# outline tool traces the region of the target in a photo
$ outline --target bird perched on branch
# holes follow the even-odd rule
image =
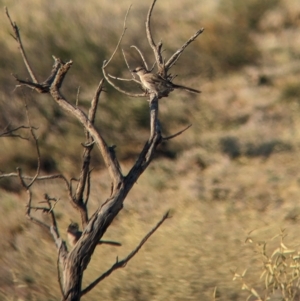
[[[79,231],[79,225],[76,223],[72,223],[68,226],[67,231],[67,235],[69,244],[73,247],[77,242],[81,236],[82,235],[82,231]],[[101,240],[97,243],[100,244],[106,244],[116,246],[121,246],[121,243],[116,242],[112,241]]]
[[[152,73],[145,68],[145,67],[140,66],[131,71],[138,75],[142,84],[146,90],[150,93],[155,93],[159,98],[168,96],[169,93],[175,89],[181,89],[189,92],[196,93],[200,93],[200,91],[195,89],[180,85],[175,84],[157,74]]]

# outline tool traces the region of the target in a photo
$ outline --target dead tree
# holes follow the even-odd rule
[[[63,110],[77,119],[85,129],[86,143],[85,141],[81,170],[75,189],[73,189],[72,180],[68,180],[65,176],[60,174],[47,176],[40,175],[40,164],[41,158],[38,141],[35,134],[36,129],[32,126],[28,116],[28,128],[35,142],[37,153],[37,170],[33,177],[24,175],[20,168],[14,173],[0,175],[0,179],[7,177],[18,177],[28,196],[26,210],[26,215],[30,220],[43,228],[51,234],[58,250],[58,258],[57,263],[59,284],[61,289],[62,300],[69,301],[77,301],[96,286],[99,282],[108,276],[115,270],[125,266],[130,259],[135,255],[147,240],[169,216],[167,212],[161,219],[142,240],[136,248],[122,260],[118,260],[104,273],[83,289],[82,282],[84,272],[88,265],[95,248],[113,220],[122,209],[124,200],[140,176],[146,169],[150,163],[157,148],[163,140],[168,140],[182,133],[185,129],[169,137],[162,137],[161,128],[158,118],[159,95],[147,90],[142,94],[131,94],[125,91],[125,93],[135,97],[145,96],[149,99],[150,111],[150,132],[149,137],[129,172],[125,176],[122,172],[113,147],[108,146],[101,133],[94,125],[98,102],[105,82],[101,80],[96,91],[87,114],[78,107],[73,105],[64,97],[60,91],[64,78],[72,65],[72,61],[64,62],[58,58],[54,57],[54,63],[49,76],[45,81],[39,83],[27,58],[21,39],[18,26],[11,19],[7,10],[5,10],[14,32],[13,36],[17,43],[31,80],[23,80],[15,76],[19,86],[26,86],[39,93],[49,93],[56,104]],[[77,238],[72,249],[68,250],[66,244],[60,236],[55,216],[55,208],[59,201],[47,194],[42,206],[33,205],[32,186],[38,181],[45,181],[55,178],[62,180],[68,192],[69,201],[79,211],[83,231]],[[95,145],[99,151],[111,178],[111,194],[90,217],[88,213],[88,203],[90,194],[91,172],[90,168],[91,152]],[[158,70],[158,74],[170,82],[173,78],[168,72],[178,59],[186,47],[202,33],[203,29],[200,30],[193,36],[165,62],[162,56],[162,43],[156,45],[152,37],[150,25],[151,15],[156,1],[153,1],[148,12],[146,23],[146,32],[150,47],[152,48]],[[111,62],[125,32],[125,23],[124,30],[116,49],[109,60],[103,63],[103,73],[106,80],[115,87],[120,90],[111,80],[106,71],[106,67]],[[39,219],[33,214],[38,210],[47,213],[51,218],[51,223],[47,224]],[[138,48],[134,46],[140,53],[147,68],[146,61]],[[78,225],[72,226],[76,228],[78,231]],[[130,80],[137,81],[134,77]]]

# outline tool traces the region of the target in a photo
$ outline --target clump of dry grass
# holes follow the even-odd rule
[[[294,248],[290,248],[285,245],[284,240],[286,234],[284,230],[278,235],[281,238],[274,250],[267,250],[269,246],[269,243],[265,241],[253,241],[251,237],[249,236],[246,241],[255,245],[256,247],[256,252],[255,256],[260,255],[261,259],[261,263],[263,267],[263,271],[259,278],[260,282],[255,288],[251,285],[247,284],[246,270],[242,275],[235,273],[233,280],[240,280],[242,283],[242,290],[246,291],[250,294],[247,300],[251,299],[260,300],[271,300],[276,299],[290,301],[296,300],[299,298],[300,274],[300,251]]]

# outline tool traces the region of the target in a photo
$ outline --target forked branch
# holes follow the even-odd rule
[[[80,210],[83,229],[87,225],[88,221],[87,201],[88,201],[90,189],[90,166],[91,154],[94,145],[94,141],[89,132],[85,129],[86,140],[84,145],[84,149],[80,176],[75,193],[73,200]],[[89,110],[88,118],[93,125],[94,124],[96,113],[100,95],[103,87],[104,80],[101,80],[98,86],[95,94],[91,102],[91,106]],[[86,188],[86,194],[85,201],[83,195]]]
[[[86,115],[79,107],[75,107],[66,100],[62,95],[59,90],[60,87],[65,76],[72,64],[72,61],[70,61],[61,66],[50,89],[50,93],[54,100],[66,111],[70,113],[79,120],[84,127],[90,134],[97,145],[100,151],[115,187],[117,187],[122,180],[123,177],[114,161],[114,159],[111,154],[107,145],[101,134],[97,131],[93,124]]]
[[[150,237],[161,225],[167,218],[170,218],[169,213],[170,212],[167,212],[156,225],[155,227],[151,229],[134,250],[123,259],[119,262],[118,257],[116,263],[109,269],[104,273],[96,279],[84,289],[82,290],[81,295],[82,296],[89,292],[90,291],[99,283],[104,279],[109,276],[112,272],[120,268],[122,268],[126,266],[126,265],[138,252]]]
[[[160,97],[167,97],[176,85],[174,84],[172,88],[172,80],[175,78],[168,72],[171,68],[179,59],[181,55],[188,45],[192,43],[204,30],[203,27],[199,30],[171,56],[166,63],[162,53],[162,41],[156,44],[154,40],[152,31],[151,26],[151,20],[153,11],[157,0],[153,0],[149,8],[145,24],[146,26],[146,35],[150,48],[151,48],[155,58],[155,62],[150,70],[149,70],[147,62],[143,54],[139,48],[135,45],[131,46],[138,52],[143,62],[144,67],[146,69],[146,74],[152,71],[155,65],[157,65],[157,75],[166,83],[163,90],[157,82],[157,89],[161,88],[162,92],[161,94],[158,93]],[[150,94],[154,91],[149,91],[149,86],[152,88],[155,83],[155,81],[146,85],[144,81],[139,82],[145,91],[145,94],[136,94],[130,93],[119,87],[111,81],[111,77],[117,80],[128,81],[136,81],[134,76],[132,72],[129,67],[127,60],[123,52],[124,59],[127,66],[132,75],[132,79],[126,79],[114,77],[108,74],[105,69],[111,61],[116,52],[116,51],[119,46],[124,35],[126,29],[125,25],[127,16],[127,13],[124,23],[123,31],[119,40],[117,46],[108,62],[106,60],[103,65],[103,73],[105,78],[115,89],[124,94],[133,97],[151,97]],[[200,92],[195,89],[189,88],[191,89],[185,89],[191,92],[198,93]],[[137,74],[139,75],[145,74]]]
[[[70,200],[80,210],[83,227],[83,231],[72,250],[68,253],[65,243],[61,240],[55,219],[53,199],[45,195],[46,206],[32,206],[32,194],[30,188],[35,182],[43,179],[47,179],[51,177],[40,176],[38,166],[36,175],[32,177],[24,177],[19,169],[17,175],[28,194],[27,209],[27,216],[51,233],[59,252],[60,261],[63,265],[63,284],[60,280],[60,272],[58,268],[60,286],[64,300],[78,300],[101,281],[115,270],[125,266],[130,259],[136,254],[149,238],[170,215],[166,213],[155,227],[149,232],[135,249],[124,259],[115,263],[109,270],[99,277],[86,288],[80,292],[83,274],[98,243],[116,216],[122,208],[127,195],[140,176],[150,164],[157,146],[162,142],[161,127],[158,117],[159,105],[158,96],[153,90],[143,94],[124,93],[134,97],[149,96],[150,112],[150,130],[149,137],[145,144],[136,161],[126,176],[123,175],[113,147],[108,146],[102,135],[94,126],[96,110],[102,88],[103,80],[99,85],[90,107],[88,114],[84,113],[79,107],[71,104],[62,94],[60,90],[64,79],[72,65],[72,61],[64,62],[54,56],[54,63],[51,72],[46,81],[39,84],[33,74],[31,77],[32,81],[25,81],[16,77],[20,85],[25,85],[41,93],[49,93],[53,99],[63,110],[72,115],[82,124],[86,132],[86,140],[84,144],[84,153],[80,176],[73,196],[72,185],[63,177],[67,187]],[[87,212],[87,201],[89,197],[90,183],[90,156],[95,143],[101,154],[112,181],[112,189],[111,194],[107,199],[94,213],[89,219]],[[156,46],[152,37],[150,26],[151,15],[156,1],[153,1],[148,13],[146,25],[148,29],[149,42],[156,56],[156,63],[159,70],[166,71],[161,53],[162,42]],[[121,42],[126,30],[126,19],[129,11],[128,9],[124,22],[123,32],[114,51],[108,61],[104,61],[102,70],[105,78],[111,85],[112,83],[106,69],[108,65],[112,60]],[[32,214],[34,210],[45,212],[50,215],[51,220],[50,225],[43,222],[36,218]],[[28,62],[20,38],[16,38],[21,51],[26,67]],[[176,56],[171,63],[175,62],[180,56]],[[12,26],[17,26],[10,21]],[[37,139],[33,137],[38,145]],[[30,66],[26,68],[31,70]],[[28,179],[30,183],[26,184]]]
[[[121,93],[131,97],[143,97],[147,95],[146,93],[141,94],[131,93],[121,88],[112,82],[110,78],[111,76],[107,73],[106,69],[107,65],[107,61],[104,61],[103,64],[102,70],[104,77],[109,84],[114,88]],[[133,81],[133,80],[134,79],[130,80]]]
[[[117,51],[125,33],[127,28],[126,27],[126,23],[129,12],[131,8],[131,5],[130,5],[125,15],[123,26],[123,30],[118,42],[115,49],[112,54],[109,60],[104,64],[103,65],[104,68],[108,65],[113,58],[116,52]]]
[[[15,128],[8,130],[3,131],[5,132],[0,133],[0,137],[15,137],[20,138],[26,140],[28,140],[28,138],[21,136],[23,135],[16,134],[14,133],[21,129],[30,129],[30,127],[22,125],[23,126],[19,126]],[[36,129],[35,127],[34,129]],[[7,130],[7,127],[6,128]]]
[[[160,74],[165,77],[166,75],[165,71],[164,62],[161,51],[162,47],[162,43],[161,42],[157,45],[155,44],[151,30],[150,22],[151,22],[152,11],[153,11],[156,1],[157,0],[154,0],[151,5],[148,11],[146,22],[146,33],[149,45],[150,45],[154,54],[158,69],[159,74]]]
[[[115,49],[114,50],[109,60],[104,60],[102,67],[102,70],[104,77],[108,83],[118,91],[121,93],[131,97],[142,97],[148,94],[145,93],[141,94],[131,93],[127,91],[126,91],[115,84],[114,83],[111,79],[112,78],[119,80],[133,81],[137,81],[133,78],[128,80],[129,79],[120,79],[113,76],[109,75],[106,69],[112,60],[116,53],[118,49],[125,34],[127,28],[126,27],[126,23],[127,19],[131,6],[130,6],[126,14],[124,19],[123,28],[122,32]],[[123,53],[125,62],[128,67],[128,61],[127,63],[125,56],[123,51]]]

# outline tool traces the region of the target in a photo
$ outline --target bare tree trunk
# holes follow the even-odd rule
[[[17,25],[11,19],[6,9],[6,13],[14,32],[14,37],[17,42],[26,67],[32,81],[16,78],[19,84],[29,87],[40,93],[49,93],[53,99],[63,110],[77,119],[85,130],[86,139],[81,171],[76,189],[74,192],[71,184],[72,180],[68,180],[62,175],[40,176],[40,156],[38,140],[35,135],[35,129],[30,123],[30,118],[28,118],[28,128],[36,145],[38,166],[34,177],[23,176],[21,168],[16,174],[0,175],[0,179],[7,177],[18,177],[28,196],[26,214],[29,219],[50,232],[58,250],[58,277],[63,301],[78,301],[101,281],[112,273],[116,269],[124,267],[127,263],[139,250],[147,240],[169,216],[167,212],[161,219],[147,234],[131,253],[123,259],[114,263],[109,269],[97,278],[85,288],[82,288],[82,281],[84,272],[88,265],[96,247],[114,219],[123,207],[123,203],[135,183],[151,162],[156,149],[161,142],[175,137],[185,131],[189,126],[183,130],[169,137],[162,137],[160,123],[158,118],[159,106],[159,98],[168,96],[176,85],[171,82],[172,76],[167,72],[176,62],[186,47],[202,33],[204,29],[200,30],[193,36],[165,63],[161,53],[162,43],[156,45],[152,37],[150,22],[152,11],[156,1],[154,0],[148,12],[146,24],[146,33],[149,44],[153,51],[158,71],[154,78],[161,78],[160,85],[153,84],[150,90],[143,86],[145,93],[141,94],[132,94],[122,90],[113,84],[106,68],[113,58],[125,32],[125,21],[123,32],[117,46],[110,59],[104,62],[102,68],[105,79],[118,90],[133,97],[147,97],[149,102],[150,126],[149,137],[145,144],[136,161],[126,176],[123,175],[113,147],[109,147],[100,132],[94,126],[98,101],[102,90],[103,79],[100,83],[91,104],[88,114],[72,104],[61,94],[60,89],[67,73],[72,65],[72,61],[64,63],[58,58],[54,58],[54,63],[49,76],[46,81],[39,83],[36,78],[25,53]],[[60,237],[53,208],[59,201],[46,194],[45,199],[46,206],[33,206],[31,186],[37,181],[46,181],[54,178],[61,179],[67,188],[69,200],[74,207],[79,211],[83,231],[75,233],[75,241],[73,249],[68,251],[66,244]],[[110,176],[112,185],[111,194],[90,218],[88,212],[88,205],[90,186],[90,155],[94,145],[97,147],[102,157]],[[34,216],[34,211],[41,211],[49,214],[51,221],[50,225],[45,223]],[[141,51],[135,46],[140,55],[147,68],[147,64]],[[167,85],[161,88],[172,87],[165,92],[160,92],[161,85]],[[188,88],[189,90],[198,91],[194,89]],[[134,77],[133,81],[138,82]]]

